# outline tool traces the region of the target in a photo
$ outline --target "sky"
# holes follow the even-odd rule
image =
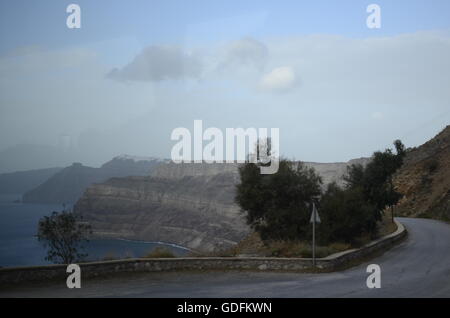
[[[409,147],[418,146],[435,135],[450,122],[450,0],[347,1],[223,1],[182,1],[110,0],[68,1],[44,0],[38,1],[6,0],[0,2],[0,165],[0,172],[48,166],[50,161],[37,163],[37,159],[19,165],[14,157],[18,146],[24,149],[51,146],[71,154],[52,164],[64,165],[70,161],[79,161],[86,165],[99,166],[116,155],[125,154],[168,158],[175,142],[169,139],[173,129],[184,126],[192,131],[194,119],[202,119],[204,127],[233,128],[280,128],[280,154],[303,161],[334,162],[369,156],[375,151],[390,147],[398,137]],[[68,29],[66,7],[73,2],[81,7],[81,29]],[[381,7],[381,28],[369,29],[366,23],[368,5],[373,3]],[[1,156],[13,159],[7,162]]]

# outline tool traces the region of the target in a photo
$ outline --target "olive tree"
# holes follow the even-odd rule
[[[40,219],[38,226],[38,232],[37,236],[39,241],[43,243],[44,247],[47,248],[47,255],[45,259],[54,263],[65,264],[69,264],[83,260],[88,255],[81,252],[84,247],[84,243],[88,242],[88,237],[91,232],[91,228],[89,224],[81,223],[79,218],[74,213],[67,211],[63,211],[61,212],[54,212],[49,216],[45,216]]]

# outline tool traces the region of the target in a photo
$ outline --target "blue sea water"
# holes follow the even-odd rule
[[[40,218],[46,215],[50,215],[54,211],[62,211],[62,205],[35,204],[13,203],[21,196],[13,195],[0,195],[0,267],[41,265],[50,264],[45,259],[46,251],[42,244],[38,241],[36,235],[38,223]],[[170,244],[112,239],[94,239],[87,243],[85,251],[88,255],[87,260],[100,260],[106,257],[124,258],[127,257],[140,257],[148,253],[158,246],[163,246],[172,251],[175,255],[180,256],[187,254],[188,250]]]

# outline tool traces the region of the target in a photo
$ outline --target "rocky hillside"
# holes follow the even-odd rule
[[[450,221],[450,126],[447,126],[445,129],[432,139],[424,144],[416,148],[409,149],[404,164],[396,176],[395,181],[395,186],[404,196],[396,208],[397,214],[416,217],[427,217]]]
[[[48,168],[46,169],[40,169],[8,173],[0,174],[0,194],[22,194],[38,186],[44,182],[52,176],[63,169],[61,168]]]
[[[210,251],[230,247],[238,242],[249,233],[244,216],[234,202],[235,186],[239,181],[238,164],[209,164],[185,163],[181,164],[168,163],[159,165],[152,170],[150,177],[115,178],[101,184],[97,184],[90,186],[73,209],[91,223],[96,234],[108,237],[117,237],[153,241],[163,241],[205,251]],[[364,164],[369,160],[364,158],[344,163],[333,163],[329,164],[307,163],[307,165],[315,168],[322,176],[325,183],[335,181],[340,182],[347,166],[356,163]]]
[[[123,155],[114,158],[99,168],[95,168],[84,166],[80,163],[75,163],[68,167],[63,169],[35,188],[26,192],[23,196],[23,201],[27,203],[75,203],[81,196],[88,186],[95,183],[100,183],[105,181],[112,177],[140,176],[149,175],[153,168],[164,161],[154,158],[139,158]]]

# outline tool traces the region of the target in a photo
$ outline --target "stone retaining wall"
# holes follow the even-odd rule
[[[85,263],[80,264],[82,278],[110,275],[114,273],[139,272],[176,271],[185,270],[246,270],[269,271],[273,270],[280,271],[300,271],[312,268],[312,258],[278,258],[256,257],[209,257],[207,258],[171,258],[149,259],[143,258]],[[396,220],[397,231],[357,249],[349,250],[322,258],[316,259],[316,268],[324,270],[333,270],[342,266],[352,260],[361,258],[373,253],[386,250],[405,236],[407,232],[403,225]],[[0,286],[8,285],[23,282],[30,282],[56,280],[65,280],[68,275],[66,271],[66,265],[49,265],[40,266],[5,268],[0,268]]]

